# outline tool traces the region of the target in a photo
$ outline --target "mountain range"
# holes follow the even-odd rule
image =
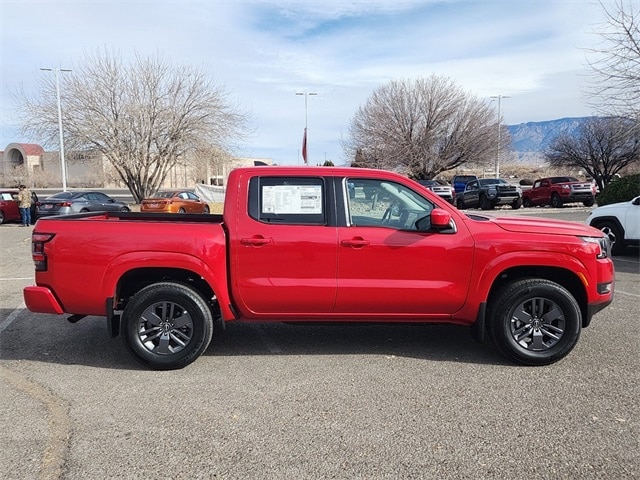
[[[567,133],[571,135],[575,134],[583,122],[592,117],[578,117],[576,118],[565,118],[547,121],[537,122],[528,122],[515,125],[507,125],[507,129],[511,136],[511,144],[512,150],[517,156],[518,161],[528,163],[533,162],[537,163],[544,158],[544,152],[553,140],[561,134]]]

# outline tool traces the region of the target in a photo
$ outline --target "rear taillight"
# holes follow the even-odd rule
[[[32,233],[32,257],[35,267],[35,271],[47,271],[47,257],[45,251],[45,244],[53,239],[56,234],[49,233]]]
[[[63,202],[58,205],[61,207],[71,207],[72,205],[72,203],[70,202]]]

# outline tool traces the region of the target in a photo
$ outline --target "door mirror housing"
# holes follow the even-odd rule
[[[455,233],[456,229],[455,224],[452,218],[451,213],[442,209],[436,208],[431,211],[430,215],[427,215],[417,220],[415,224],[418,231],[425,231],[434,230],[441,233]]]

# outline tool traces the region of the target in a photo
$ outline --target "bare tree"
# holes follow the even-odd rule
[[[634,9],[634,1],[618,0],[607,2],[599,1],[605,16],[604,21],[595,27],[594,31],[600,38],[600,42],[595,48],[587,49],[587,59],[591,75],[591,81],[588,87],[589,102],[597,111],[610,116],[624,116],[640,119],[640,12]]]
[[[463,91],[449,79],[433,75],[427,79],[392,81],[374,91],[364,106],[358,109],[350,124],[350,138],[343,143],[346,154],[354,160],[354,165],[401,171],[413,178],[422,179],[433,178],[439,173],[470,162],[479,165],[491,162],[497,150],[497,120],[495,110],[484,102]],[[501,151],[509,149],[510,137],[504,128],[500,135]]]
[[[640,129],[636,123],[628,119],[617,117],[593,117],[583,123],[575,135],[561,134],[550,145],[545,155],[551,166],[560,167],[577,167],[585,170],[597,183],[601,190],[612,180],[614,176],[626,167],[640,161]]]
[[[108,159],[137,202],[155,192],[162,184],[172,168],[185,162],[191,152],[214,145],[220,148],[227,148],[233,140],[241,137],[247,118],[229,104],[226,90],[214,84],[203,70],[185,66],[175,66],[158,55],[146,58],[136,55],[135,60],[126,65],[120,55],[104,51],[85,56],[82,66],[59,78],[65,84],[61,91],[65,146],[70,149],[99,151]],[[38,135],[46,141],[55,142],[58,122],[55,100],[55,84],[50,76],[42,77],[40,97],[33,99],[24,96],[20,99],[25,116],[23,130]]]

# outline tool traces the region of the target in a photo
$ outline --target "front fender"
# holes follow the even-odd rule
[[[512,251],[501,254],[488,260],[484,269],[478,272],[472,280],[472,285],[478,286],[470,291],[470,295],[465,307],[454,316],[465,319],[471,323],[477,319],[479,306],[488,300],[492,288],[502,274],[506,271],[513,268],[534,268],[539,267],[546,268],[563,269],[570,272],[578,278],[586,291],[589,285],[595,281],[590,277],[588,270],[580,260],[570,254],[557,252],[531,251]],[[482,264],[482,260],[478,257],[478,263]]]

